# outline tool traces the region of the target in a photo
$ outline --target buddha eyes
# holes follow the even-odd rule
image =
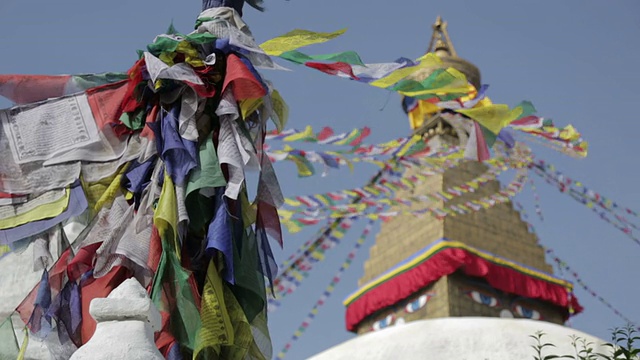
[[[469,290],[464,292],[474,301],[480,304],[494,308],[502,305],[500,300],[495,296],[489,293],[481,291],[475,290]],[[514,306],[512,302],[511,308],[516,315],[520,317],[535,320],[539,320],[543,318],[540,312],[534,309],[521,305],[515,305]],[[510,312],[506,309],[502,311]]]
[[[426,305],[428,301],[431,297],[431,295],[423,294],[417,299],[409,303],[405,306],[405,312],[408,313],[412,313],[422,308]]]
[[[495,297],[491,295],[481,292],[475,290],[471,290],[466,293],[476,302],[490,307],[496,307],[500,305],[500,304],[499,300]]]
[[[372,326],[373,330],[376,331],[383,329],[391,325],[395,319],[395,315],[391,314],[389,315],[383,319],[375,322]]]
[[[542,318],[541,314],[536,310],[531,309],[520,305],[516,305],[514,308],[515,312],[519,315],[524,318],[528,318],[534,320],[538,320]]]

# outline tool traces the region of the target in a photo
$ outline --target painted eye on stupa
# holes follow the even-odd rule
[[[412,313],[417,311],[425,306],[430,298],[433,296],[429,294],[423,294],[415,300],[409,303],[405,306],[405,312],[408,313]]]
[[[489,294],[474,290],[472,290],[467,292],[467,293],[475,302],[491,307],[496,307],[500,305],[500,304],[499,300],[495,297]]]
[[[515,312],[519,315],[524,318],[527,318],[535,320],[540,320],[542,317],[540,313],[536,310],[531,309],[520,305],[516,305],[514,308]]]
[[[393,324],[394,319],[395,321],[395,315],[393,314],[388,315],[388,316],[381,320],[377,321],[372,325],[372,330],[377,331],[383,329]]]

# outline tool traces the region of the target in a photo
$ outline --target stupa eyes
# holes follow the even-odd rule
[[[389,315],[383,319],[375,322],[372,326],[373,330],[376,331],[383,329],[393,324],[393,323],[395,319],[395,314],[391,314]]]
[[[429,294],[423,294],[415,300],[409,303],[405,306],[405,312],[408,313],[412,313],[417,311],[425,306],[430,298],[433,296]]]
[[[476,302],[490,307],[496,307],[500,305],[500,302],[496,297],[486,293],[475,290],[471,290],[466,293]]]
[[[514,308],[515,312],[519,315],[524,318],[527,318],[535,320],[540,320],[542,317],[540,313],[536,310],[531,309],[520,305],[515,305]]]
[[[369,330],[377,331],[393,325],[401,325],[405,323],[405,319],[403,317],[396,317],[396,315],[401,316],[402,314],[400,309],[403,309],[406,314],[414,313],[420,309],[425,307],[427,303],[432,297],[436,295],[435,293],[424,293],[412,301],[403,306],[401,303],[391,309],[395,312],[386,316],[384,319],[374,322]]]

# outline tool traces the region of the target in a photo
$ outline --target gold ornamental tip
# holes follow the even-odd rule
[[[467,80],[478,90],[481,86],[481,77],[480,70],[472,63],[459,57],[451,40],[447,30],[447,22],[443,21],[441,16],[438,16],[435,22],[432,26],[433,31],[426,54],[431,53],[436,55],[442,60],[442,64],[435,67],[426,67],[419,70],[408,77],[410,79],[421,81],[429,77],[436,69],[445,68],[453,68],[464,74]],[[420,133],[430,130],[436,126],[439,121],[434,115],[434,109],[425,109],[418,111],[409,111],[409,102],[403,95],[403,110],[409,115],[410,125],[413,130]],[[431,105],[420,102],[423,105]]]
[[[470,83],[474,85],[476,88],[480,88],[481,84],[481,77],[480,70],[472,63],[464,59],[458,57],[457,53],[449,36],[447,29],[447,22],[442,20],[442,16],[438,16],[434,24],[432,25],[433,31],[427,53],[433,53],[441,58],[445,67],[452,67],[461,72],[466,76]]]

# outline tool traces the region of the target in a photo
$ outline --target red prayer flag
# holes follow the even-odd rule
[[[346,75],[352,79],[357,80],[359,79],[353,72],[351,65],[343,62],[337,62],[328,64],[324,63],[314,62],[306,62],[305,66],[312,68],[331,75]]]
[[[0,75],[0,95],[18,104],[26,104],[62,96],[64,95],[67,84],[71,79],[71,75],[50,76],[52,75]]]
[[[125,80],[116,83],[100,86],[87,90],[88,101],[95,119],[96,124],[100,130],[106,125],[111,124],[120,124],[120,117],[123,112],[123,103],[128,91],[128,82]]]
[[[317,139],[321,141],[322,141],[328,138],[334,134],[334,131],[329,127],[324,127],[317,136]]]
[[[240,59],[235,54],[230,54],[227,58],[227,63],[226,74],[223,86],[223,93],[229,85],[233,85],[232,89],[234,97],[238,101],[248,99],[252,99],[261,98],[267,94],[267,92],[260,82]]]

